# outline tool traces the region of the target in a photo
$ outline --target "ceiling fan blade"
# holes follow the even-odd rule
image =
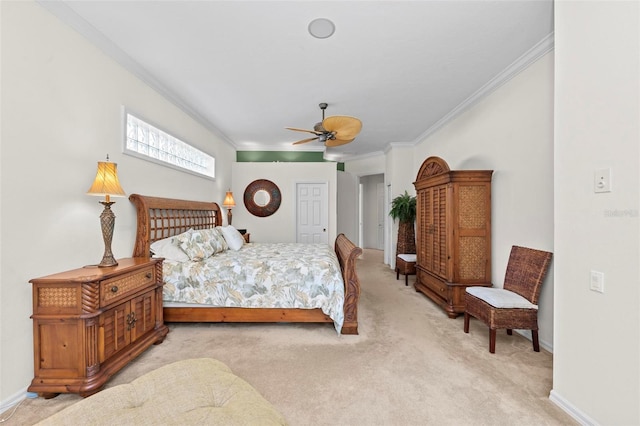
[[[347,140],[353,140],[360,132],[362,128],[362,123],[358,118],[347,116],[332,116],[326,118],[322,123],[322,125],[326,130],[334,133],[336,139]]]
[[[301,144],[310,142],[318,139],[318,137],[312,137],[314,138],[309,138],[301,140],[298,141],[293,143],[293,145]]]
[[[325,142],[325,146],[330,147],[334,147],[347,144],[353,141],[356,138],[350,139],[339,139],[335,138],[337,139],[329,139]]]
[[[323,132],[320,132],[313,130],[302,129],[289,127],[286,127],[285,129],[302,132],[312,133],[318,135],[319,135]]]

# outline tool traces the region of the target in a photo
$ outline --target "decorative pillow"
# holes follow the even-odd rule
[[[205,230],[191,230],[176,237],[180,247],[192,261],[201,261],[211,256],[214,252],[213,248],[209,242],[210,238],[209,233]]]
[[[222,234],[220,230],[216,228],[212,228],[207,230],[210,234],[209,242],[212,247],[214,251],[214,254],[222,252],[228,250],[228,245]]]
[[[234,226],[229,225],[229,226],[218,227],[227,243],[229,248],[236,251],[240,250],[245,242],[244,238]]]
[[[190,260],[186,253],[178,246],[178,242],[175,237],[170,237],[160,240],[156,241],[149,246],[153,254],[153,257],[161,257],[166,259],[166,260],[178,262],[185,262]]]

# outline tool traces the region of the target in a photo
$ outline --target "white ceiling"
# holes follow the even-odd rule
[[[168,97],[239,150],[324,150],[319,141],[293,147],[292,142],[311,135],[283,129],[288,126],[309,129],[322,118],[318,103],[328,102],[327,115],[351,115],[362,119],[363,130],[353,143],[327,149],[325,157],[338,160],[361,157],[383,151],[392,143],[414,144],[511,77],[553,47],[553,0],[396,1],[40,1],[41,5],[78,30],[121,63]],[[307,25],[315,18],[328,18],[336,24],[335,32],[331,38],[317,39],[308,34]]]

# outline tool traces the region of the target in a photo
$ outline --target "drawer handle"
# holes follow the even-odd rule
[[[147,274],[145,275],[147,279],[151,279],[153,275],[151,272],[147,272],[149,273],[145,273]]]
[[[118,292],[119,289],[117,285],[116,287],[115,285],[111,287],[111,292],[115,293]]]

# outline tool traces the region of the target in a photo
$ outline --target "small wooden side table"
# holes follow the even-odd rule
[[[250,243],[250,233],[247,233],[243,234],[243,237],[246,243]]]

